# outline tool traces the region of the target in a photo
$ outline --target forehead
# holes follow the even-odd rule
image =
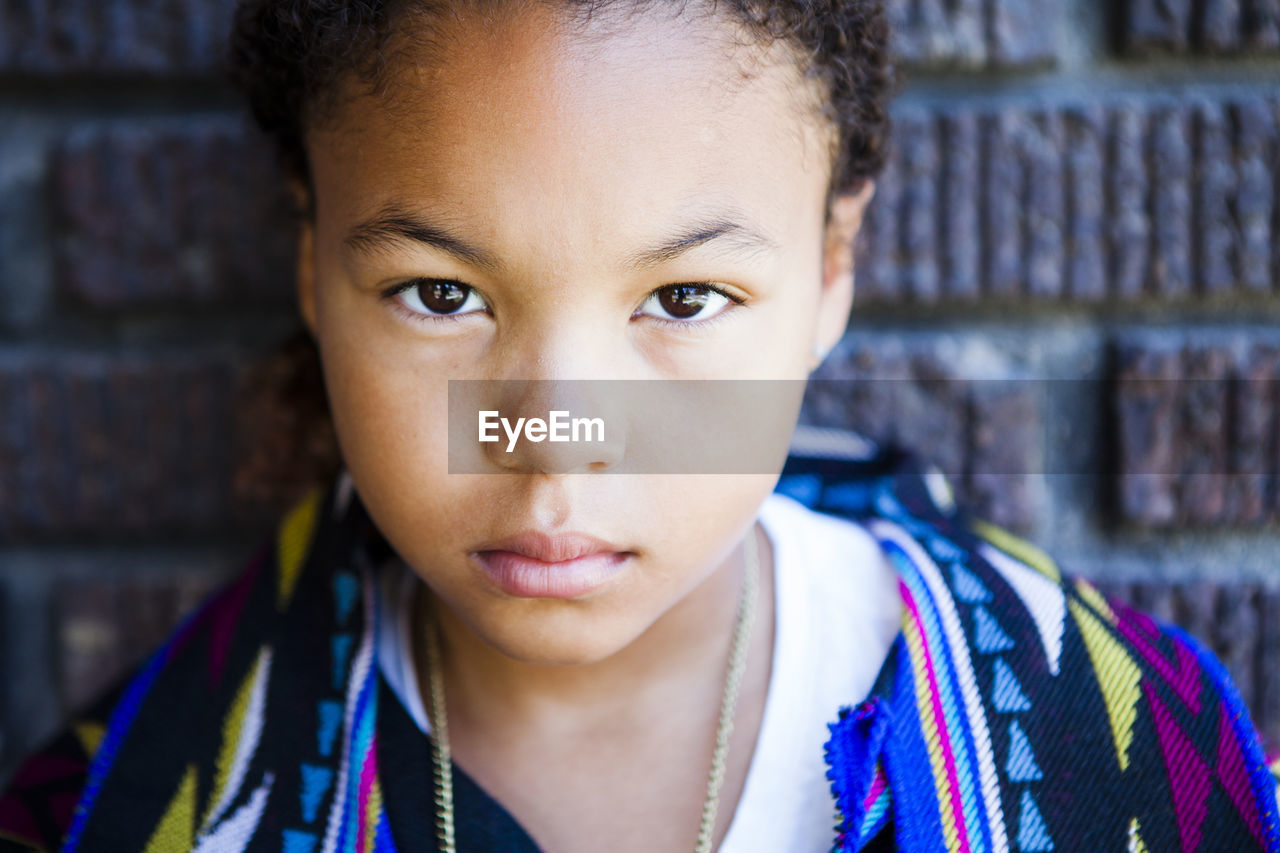
[[[728,19],[701,14],[672,14],[669,6],[654,12],[603,15],[589,20],[572,20],[554,3],[531,3],[501,14],[464,14],[444,20],[406,19],[387,44],[385,76],[377,90],[355,90],[308,139],[318,205],[366,216],[389,204],[432,208],[435,214],[462,220],[482,214],[488,229],[503,232],[508,221],[556,223],[565,234],[593,226],[601,234],[603,210],[641,218],[696,201],[723,207],[750,206],[783,218],[794,211],[798,196],[824,198],[830,167],[830,129],[815,110],[815,93],[784,45],[761,46]]]

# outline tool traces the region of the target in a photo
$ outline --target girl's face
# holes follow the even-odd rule
[[[659,12],[570,24],[552,4],[521,4],[519,15],[449,19],[415,44],[406,25],[383,93],[357,95],[309,139],[316,220],[303,229],[299,271],[301,311],[319,343],[334,420],[347,467],[371,516],[394,548],[471,630],[511,657],[531,662],[582,663],[599,660],[626,646],[728,559],[777,477],[770,475],[610,475],[623,448],[522,443],[515,455],[492,463],[520,476],[447,473],[448,379],[802,379],[842,331],[851,296],[848,251],[869,192],[841,201],[826,225],[831,133],[816,111],[814,94],[782,47],[760,48],[728,21]],[[535,556],[570,534],[592,538],[598,551],[560,574],[595,578],[589,590],[514,588],[500,578],[539,578]]]

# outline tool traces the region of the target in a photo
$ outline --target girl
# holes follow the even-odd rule
[[[11,847],[76,851],[414,851],[1227,850],[1280,849],[1275,793],[1245,709],[1220,665],[1188,636],[1109,603],[1031,546],[956,509],[945,481],[903,453],[838,434],[798,434],[785,468],[772,461],[777,421],[793,424],[802,381],[841,336],[853,294],[852,247],[883,159],[888,79],[884,12],[874,0],[674,3],[548,0],[243,0],[233,40],[237,74],[261,123],[278,143],[300,206],[297,289],[301,316],[318,349],[343,470],[286,515],[276,541],[93,711],[24,767],[0,812]],[[548,441],[548,418],[571,409],[604,413],[601,441]],[[742,470],[660,464],[687,441],[698,461],[723,444],[757,453]],[[764,398],[748,410],[688,404],[688,387],[712,401],[725,380],[747,380]],[[498,414],[527,426],[496,443],[454,427]],[[658,405],[616,391],[623,380],[657,383]]]

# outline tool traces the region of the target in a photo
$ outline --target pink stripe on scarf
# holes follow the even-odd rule
[[[372,840],[377,828],[368,824],[368,808],[371,792],[377,776],[378,767],[377,754],[377,737],[376,732],[371,738],[365,759],[361,765],[357,802],[357,851],[360,853],[372,847]]]
[[[925,659],[925,675],[929,690],[932,708],[943,750],[944,763],[947,773],[947,779],[951,789],[952,811],[962,851],[970,852],[963,810],[963,802],[959,788],[958,773],[947,730],[947,725],[941,703],[939,687],[935,677],[935,670],[929,649],[926,632],[912,593],[906,583],[900,581],[900,593],[910,616],[917,626],[920,634],[922,651]]]

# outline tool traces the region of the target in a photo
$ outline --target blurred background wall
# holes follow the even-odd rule
[[[1043,544],[1063,566],[1200,635],[1226,660],[1264,729],[1280,738],[1280,284],[1280,0],[891,0],[902,79],[893,160],[882,180],[858,251],[858,291],[850,332],[815,384],[806,417],[904,441],[936,461],[976,511]],[[0,24],[0,781],[16,760],[162,638],[178,618],[244,562],[269,529],[292,484],[246,496],[232,487],[234,460],[281,425],[237,421],[233,400],[297,320],[290,300],[292,247],[287,207],[271,156],[223,79],[222,45],[233,0],[3,0]]]

